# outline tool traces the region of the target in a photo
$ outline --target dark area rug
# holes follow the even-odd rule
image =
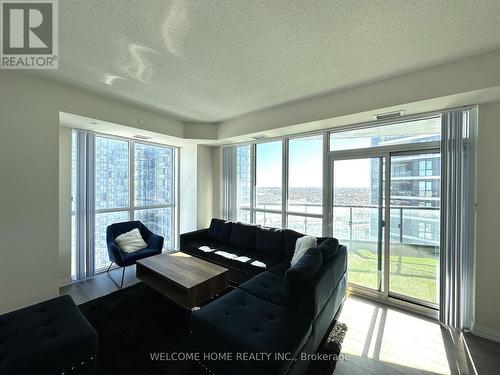
[[[205,375],[206,373],[202,368],[192,361],[159,361],[151,360],[150,353],[176,353],[188,351],[188,314],[181,308],[160,294],[142,284],[137,284],[83,304],[79,308],[98,333],[99,340],[98,359],[97,363],[99,375],[168,375],[172,374],[183,375]],[[328,340],[317,353],[340,354],[341,345],[347,328],[343,323],[337,323],[329,334]],[[319,361],[312,361],[306,375],[330,375],[335,367],[336,361]]]

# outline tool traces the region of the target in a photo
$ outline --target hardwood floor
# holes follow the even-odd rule
[[[489,341],[469,334],[457,334],[444,329],[435,321],[369,300],[349,295],[338,320],[349,326],[341,351],[347,359],[338,363],[334,375],[412,375],[416,374],[431,375],[493,375],[500,374],[500,344]],[[69,285],[60,289],[60,294],[70,294],[76,303],[80,304],[117,290],[116,286],[105,273],[87,280]],[[139,281],[135,277],[135,266],[127,267],[125,275],[124,288]],[[117,281],[121,276],[121,270],[113,270],[112,275]]]
[[[500,344],[489,341],[469,334],[458,334],[445,329],[436,321],[416,315],[382,304],[351,295],[347,299],[339,319],[349,327],[342,348],[342,353],[348,356],[348,360],[338,363],[335,375],[381,374],[388,375],[417,374],[470,375],[492,375],[500,373]]]
[[[101,273],[91,278],[68,285],[60,288],[60,295],[70,295],[78,305],[119,290],[119,289],[108,276],[106,273]],[[140,281],[135,276],[136,272],[135,265],[126,267],[123,286],[124,287],[130,286]],[[110,271],[111,276],[119,283],[121,278],[121,269],[116,268],[116,269]]]

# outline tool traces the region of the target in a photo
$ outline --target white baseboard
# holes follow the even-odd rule
[[[472,334],[492,341],[499,342],[500,342],[500,331],[485,327],[475,324],[472,330]]]
[[[72,278],[70,277],[66,277],[68,278],[60,279],[59,282],[59,288],[69,285],[73,282]]]

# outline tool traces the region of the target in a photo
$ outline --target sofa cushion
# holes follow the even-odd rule
[[[318,248],[321,252],[323,256],[324,260],[329,259],[336,255],[338,253],[339,249],[339,241],[335,238],[326,238],[325,240],[321,242],[318,246]]]
[[[287,229],[285,231],[285,245],[286,259],[291,260],[293,256],[297,239],[304,236],[304,235],[300,233],[293,230]]]
[[[288,305],[295,305],[296,302],[301,295],[306,282],[313,277],[320,268],[321,268],[323,260],[322,253],[316,248],[311,248],[299,259],[297,263],[286,271],[284,281],[284,296]]]
[[[58,297],[15,311],[0,316],[0,374],[7,375],[24,374],[94,373],[97,350],[97,333],[82,314],[71,298],[67,295]]]
[[[269,271],[283,278],[286,272],[290,267],[290,261],[285,259],[279,262],[270,268]]]
[[[210,239],[217,241],[221,243],[227,243],[229,239],[231,234],[232,224],[231,222],[216,218],[212,218],[207,234]]]
[[[317,241],[315,237],[313,236],[304,236],[297,239],[295,247],[293,256],[291,260],[291,266],[295,265],[308,249],[317,247]]]
[[[270,268],[279,262],[281,258],[277,255],[272,253],[258,253],[235,247],[231,245],[225,245],[220,247],[210,255],[215,261],[227,268],[236,269],[251,275],[256,275]]]
[[[270,271],[266,271],[241,284],[239,288],[267,301],[280,305],[285,305],[283,294],[284,277]]]
[[[141,249],[147,248],[148,244],[144,241],[138,228],[135,228],[130,231],[121,234],[115,238],[115,242],[119,249],[126,253],[131,253]]]
[[[221,242],[213,240],[207,237],[208,238],[206,238],[191,242],[185,245],[182,249],[183,250],[191,251],[193,252],[197,252],[201,251],[200,248],[207,250],[207,248],[212,250],[214,251],[218,248],[219,248],[224,245]]]
[[[291,310],[264,300],[253,295],[241,289],[236,289],[192,313],[190,319],[193,342],[204,342],[210,346],[205,350],[221,353],[291,353],[294,358],[310,338],[312,325],[311,320],[300,315]],[[284,373],[279,369],[291,365],[292,359],[286,363],[274,360],[274,355],[271,355],[271,360],[250,361],[244,362],[245,373],[278,374]],[[233,368],[238,368],[238,363],[232,362]]]
[[[285,256],[285,233],[283,229],[263,227],[257,227],[256,230],[255,251],[260,252],[267,253],[271,252],[281,256]]]
[[[136,261],[144,258],[160,254],[161,250],[146,248],[145,249],[141,249],[131,253],[124,253],[123,256],[123,260],[124,266],[135,264]]]
[[[233,223],[232,228],[231,235],[229,240],[229,244],[235,247],[253,251],[255,250],[255,246],[256,232],[257,227],[255,225],[245,224],[239,222]]]

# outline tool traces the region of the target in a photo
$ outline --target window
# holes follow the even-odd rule
[[[265,212],[257,211],[256,214],[256,218],[255,223],[263,226],[270,227],[275,227],[279,228],[282,227],[282,215],[280,214]]]
[[[96,212],[94,229],[95,233],[94,238],[94,272],[97,273],[109,266],[110,262],[107,248],[106,237],[106,230],[108,225],[129,220],[129,211],[118,211],[116,212]]]
[[[323,173],[323,157],[322,146],[323,140],[322,136],[315,136],[306,138],[290,139],[289,144],[288,167],[288,211],[307,214],[309,213],[322,214],[322,195]]]
[[[322,236],[322,219],[320,218],[303,216],[289,215],[287,217],[287,228],[292,229],[301,233],[302,233],[314,236]]]
[[[437,141],[441,139],[441,117],[433,117],[433,118],[413,120],[389,125],[379,126],[374,126],[339,132],[333,132],[330,136],[330,150],[335,151],[397,145],[398,144],[410,144]]]
[[[176,149],[171,147],[145,144],[127,140],[100,136],[91,133],[73,132],[72,169],[73,217],[72,228],[74,248],[72,272],[79,279],[104,270],[109,264],[109,260],[106,239],[106,227],[113,223],[131,220],[140,220],[152,231],[165,237],[164,247],[171,250],[175,245],[175,228],[174,224],[175,212],[175,159]],[[85,229],[78,239],[77,226]],[[92,164],[94,168],[89,169]]]
[[[411,302],[430,309],[445,308],[444,315],[453,316],[462,309],[457,306],[439,306],[440,293],[449,298],[450,283],[465,278],[468,290],[463,293],[470,302],[470,288],[467,272],[458,272],[464,266],[463,270],[470,271],[473,267],[473,255],[463,251],[467,258],[461,257],[460,251],[472,248],[473,234],[464,229],[474,228],[472,199],[457,199],[461,197],[473,197],[474,138],[476,134],[473,109],[466,109],[447,112],[428,114],[420,118],[402,118],[385,124],[375,123],[340,129],[331,129],[320,134],[269,140],[240,146],[227,146],[223,154],[224,210],[225,218],[276,227],[283,226],[303,233],[335,237],[348,247],[348,281],[356,292],[379,296],[385,300],[401,300],[407,306]],[[451,264],[441,262],[441,250],[461,261]],[[449,239],[461,238],[459,251],[456,243]],[[459,218],[460,228],[449,223]],[[448,236],[440,234],[445,229],[452,234]],[[441,203],[447,207],[442,216]],[[441,183],[441,171],[445,172],[445,177]],[[441,189],[442,183],[446,183],[446,189]]]
[[[282,210],[282,141],[277,142],[273,142],[257,144],[256,149],[256,207],[269,210]]]
[[[129,143],[125,141],[101,137],[95,137],[94,166],[94,177],[93,177],[95,188],[94,192],[95,198],[94,204],[95,208],[94,239],[94,266],[96,272],[110,264],[109,260],[106,241],[106,230],[107,226],[115,222],[125,221],[129,220]]]
[[[129,142],[101,137],[95,137],[95,210],[125,208],[129,207]]]
[[[432,160],[422,160],[420,161],[419,162],[419,176],[432,176],[433,174],[433,164]]]
[[[168,182],[173,180],[173,149],[169,148],[140,144],[135,144],[135,172],[134,176],[135,202],[135,207],[166,205],[170,205],[173,200],[173,186]]]
[[[165,208],[159,208],[138,210],[134,211],[134,219],[143,222],[145,226],[149,228],[153,233],[161,234],[165,239],[164,247],[168,249],[173,249],[173,238],[172,234],[173,228],[173,211],[172,207],[167,207]]]
[[[236,147],[236,177],[237,179],[236,184],[237,220],[243,222],[250,222],[251,191],[251,149],[250,145]]]
[[[233,202],[233,209],[227,210],[231,219],[271,227],[286,227],[311,235],[322,235],[323,221],[323,134],[305,137],[238,146],[232,147],[235,164],[229,173],[235,173],[234,177],[226,180],[235,182]],[[284,176],[288,176],[286,181],[282,181]]]
[[[419,181],[419,196],[422,197],[432,197],[433,195],[433,186],[432,181]]]

